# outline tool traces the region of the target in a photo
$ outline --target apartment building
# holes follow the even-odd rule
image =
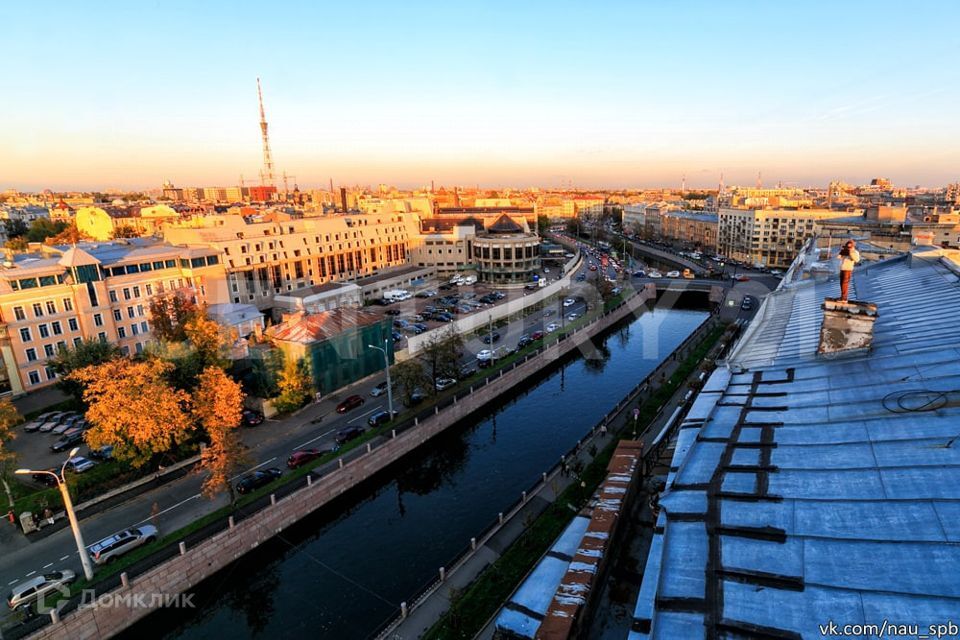
[[[715,251],[717,244],[718,218],[717,214],[698,213],[687,211],[668,211],[660,215],[660,231],[661,237],[689,245],[697,246],[705,250]]]
[[[164,239],[170,244],[185,247],[207,247],[222,257],[226,291],[217,294],[226,302],[254,304],[261,310],[272,308],[274,296],[335,280],[354,280],[375,274],[384,268],[407,264],[411,239],[418,232],[416,216],[390,213],[322,216],[270,221],[249,221],[238,215],[211,215],[166,226],[162,230]]]
[[[152,338],[149,314],[149,300],[154,295],[177,291],[201,303],[225,302],[214,295],[223,289],[223,268],[217,251],[206,248],[181,248],[139,239],[131,242],[101,244],[83,243],[74,247],[43,247],[40,253],[18,255],[0,265],[0,391],[18,395],[52,384],[57,377],[46,363],[58,350],[89,338],[117,344],[124,354],[140,353]]]
[[[820,233],[820,222],[848,217],[851,213],[819,209],[784,210],[776,209],[741,209],[721,208],[718,215],[717,245],[720,253],[736,260],[772,267],[783,268],[789,267],[794,258],[807,239]]]

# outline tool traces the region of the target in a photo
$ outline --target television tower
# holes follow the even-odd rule
[[[263,160],[264,168],[261,174],[261,182],[263,186],[275,186],[274,171],[274,167],[269,143],[268,130],[268,124],[266,120],[264,111],[260,81],[258,76],[257,81],[260,118],[260,126],[262,135],[263,155]]]

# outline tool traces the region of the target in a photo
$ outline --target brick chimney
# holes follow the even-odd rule
[[[821,356],[829,358],[869,351],[872,344],[874,323],[878,316],[877,306],[873,303],[854,301],[843,301],[828,298],[823,301],[823,320],[817,352]]]

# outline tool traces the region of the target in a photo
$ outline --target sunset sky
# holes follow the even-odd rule
[[[436,185],[625,187],[678,186],[683,173],[689,186],[715,187],[722,170],[727,184],[753,183],[760,169],[765,183],[824,184],[834,177],[857,183],[883,175],[902,185],[936,185],[960,179],[960,2],[686,2],[400,3],[203,3],[167,2],[5,3],[0,9],[4,32],[0,62],[0,189],[156,188],[167,178],[181,186],[226,185],[256,181],[261,161],[255,77],[262,79],[276,167],[294,175],[302,188],[337,183]]]

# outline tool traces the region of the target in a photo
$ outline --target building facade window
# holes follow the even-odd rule
[[[78,331],[78,324],[77,319],[73,318],[69,318],[71,319],[68,319],[68,326],[70,330],[74,332]]]
[[[26,315],[23,307],[18,306],[13,308],[14,313],[16,320],[21,321],[26,320]]]
[[[72,301],[70,298],[64,298],[62,301],[64,309],[64,310],[68,312],[73,310],[73,306]]]
[[[41,379],[38,371],[30,371],[28,375],[29,381],[31,385],[35,385],[40,383]]]
[[[20,329],[20,337],[23,342],[30,342],[32,339],[31,333],[29,328],[25,327]]]
[[[37,353],[35,348],[29,348],[25,351],[27,362],[33,362],[37,360]]]
[[[95,326],[99,327],[103,325],[103,321],[102,316],[103,315],[98,313],[93,316]]]

